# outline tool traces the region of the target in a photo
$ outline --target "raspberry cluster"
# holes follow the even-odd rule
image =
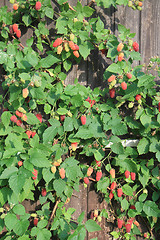
[[[128,2],[128,6],[132,8],[133,10],[137,10],[136,9],[140,11],[142,10],[143,3],[141,3],[145,0],[129,0]]]

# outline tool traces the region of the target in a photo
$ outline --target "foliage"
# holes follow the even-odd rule
[[[159,231],[159,222],[160,210],[159,206],[160,188],[159,172],[160,150],[159,143],[160,113],[160,96],[156,89],[155,77],[150,72],[153,66],[159,74],[159,58],[152,58],[146,71],[142,71],[143,66],[132,67],[133,62],[141,59],[137,43],[132,40],[136,36],[122,25],[118,26],[119,34],[117,38],[110,30],[104,28],[104,24],[100,18],[93,18],[94,8],[93,3],[106,8],[119,5],[127,5],[141,10],[142,1],[134,1],[134,6],[129,0],[93,1],[87,6],[83,6],[78,1],[76,6],[72,7],[64,0],[56,0],[59,10],[55,12],[50,0],[41,0],[36,7],[36,0],[21,0],[17,3],[13,0],[9,1],[15,5],[10,13],[5,6],[0,9],[0,25],[1,29],[0,50],[0,64],[3,69],[4,77],[2,85],[4,92],[0,99],[3,109],[0,125],[0,158],[0,210],[1,214],[0,223],[0,232],[6,227],[7,233],[0,239],[17,239],[21,240],[34,239],[50,239],[56,236],[61,240],[84,239],[87,232],[100,231],[101,229],[98,223],[103,218],[108,218],[108,214],[105,209],[97,210],[91,213],[91,219],[84,222],[84,212],[82,212],[76,221],[71,218],[76,209],[65,207],[72,195],[74,190],[79,191],[79,185],[83,182],[85,188],[90,180],[95,182],[95,191],[102,194],[104,200],[112,206],[113,199],[119,208],[112,212],[116,220],[121,219],[124,226],[118,226],[119,232],[111,232],[115,239],[135,239],[134,235],[142,235],[135,222],[138,216],[146,220],[149,231],[150,239],[154,239],[154,233]],[[94,48],[98,48],[106,57],[112,60],[112,64],[104,72],[105,89],[97,88],[93,90],[89,87],[80,85],[76,79],[74,85],[65,85],[64,80],[74,63],[86,58]],[[41,204],[41,209],[27,214],[23,204],[24,199],[35,201],[35,192]],[[26,32],[28,28],[34,32],[33,37],[26,39],[26,47],[21,44],[21,32]],[[123,144],[122,139],[139,139],[138,145],[134,147]],[[55,23],[55,35],[51,35],[46,22],[48,18]],[[116,190],[121,188],[122,194],[119,198]],[[86,159],[85,164],[81,164],[82,157]],[[127,225],[133,228],[128,231]],[[130,172],[126,178],[126,170]]]

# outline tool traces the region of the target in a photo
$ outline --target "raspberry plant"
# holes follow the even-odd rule
[[[66,209],[66,205],[69,201],[74,190],[79,191],[79,185],[83,183],[85,188],[91,181],[95,181],[95,191],[101,194],[106,202],[111,205],[115,203],[119,207],[112,211],[118,231],[114,231],[110,234],[116,239],[129,239],[134,240],[139,235],[153,240],[160,230],[159,223],[160,210],[159,201],[160,193],[159,166],[160,156],[159,139],[160,115],[160,96],[156,89],[155,76],[149,72],[153,69],[159,74],[160,58],[152,58],[144,72],[141,65],[133,67],[133,62],[141,59],[139,51],[139,44],[132,39],[136,35],[122,25],[118,26],[119,36],[115,36],[109,29],[105,29],[101,18],[93,18],[94,4],[107,8],[120,4],[127,5],[135,9],[141,10],[143,1],[113,0],[100,0],[91,1],[88,6],[83,6],[78,1],[75,7],[71,6],[64,0],[56,0],[59,11],[54,11],[50,0],[37,1],[33,0],[9,0],[13,5],[13,10],[8,13],[7,6],[0,8],[0,26],[1,30],[0,51],[0,63],[3,70],[3,80],[2,85],[4,93],[0,97],[1,104],[3,108],[0,125],[0,155],[1,159],[0,166],[0,232],[5,229],[1,239],[17,239],[21,240],[34,239],[40,240],[57,238],[61,240],[84,239],[87,232],[101,231],[98,222],[109,216],[105,209],[95,210],[91,213],[90,219],[85,222],[83,220],[86,213],[82,212],[75,223],[72,219],[72,214],[77,210],[73,208]],[[65,78],[75,62],[79,62],[87,57],[93,48],[98,48],[112,63],[104,72],[104,80],[107,86],[103,89],[99,88],[93,89],[80,85],[76,79],[74,85],[65,85]],[[41,209],[27,214],[22,202],[28,199],[34,201],[36,192],[41,204]],[[21,37],[28,28],[32,29],[34,33],[32,37],[26,40],[25,47],[21,42]],[[55,22],[55,35],[50,35],[46,22],[46,17]],[[138,139],[138,145],[134,147],[126,146],[121,139]],[[140,232],[138,218],[140,217],[145,221],[148,229],[148,233]],[[80,162],[82,157],[86,159],[85,165]],[[110,148],[106,148],[109,143]]]

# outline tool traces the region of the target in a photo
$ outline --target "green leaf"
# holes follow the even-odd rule
[[[119,143],[114,143],[111,145],[111,149],[114,153],[119,154],[123,154],[124,153],[124,149],[122,145],[122,143],[118,142]]]
[[[109,72],[122,74],[122,69],[121,68],[118,64],[114,63],[113,63],[104,71],[108,71]]]
[[[13,175],[18,172],[18,169],[16,167],[12,166],[10,167],[5,169],[2,173],[0,177],[0,179],[7,179],[11,177]]]
[[[146,138],[142,138],[139,142],[137,148],[138,152],[140,155],[146,153],[148,153],[149,149],[149,144],[150,146],[149,140]]]
[[[72,62],[67,59],[63,62],[63,65],[64,69],[68,72],[70,69],[72,65]]]
[[[18,220],[15,214],[9,213],[5,216],[5,217],[4,221],[7,228],[11,231],[15,225],[18,221]]]
[[[37,238],[35,239],[40,240],[50,240],[51,236],[51,232],[49,230],[45,229],[39,229],[37,236]]]
[[[124,210],[128,210],[129,206],[129,205],[128,201],[124,198],[121,202],[121,206]]]
[[[68,117],[65,117],[64,124],[64,131],[68,131],[66,132],[71,131],[75,128],[73,126],[73,122],[72,118]]]
[[[90,17],[92,15],[95,10],[92,8],[88,6],[84,6],[83,9],[84,18],[85,17]]]
[[[38,119],[34,114],[30,113],[26,113],[27,119],[27,123],[31,125],[38,124],[40,123]]]
[[[83,126],[81,126],[78,131],[75,135],[74,137],[76,138],[87,139],[94,137],[93,136],[93,132],[89,129]]]
[[[84,210],[79,216],[77,220],[78,223],[82,223],[83,220],[85,215],[85,214]]]
[[[133,188],[131,188],[128,184],[124,184],[126,185],[123,185],[122,189],[124,193],[125,194],[129,196],[133,196]]]
[[[30,161],[34,166],[42,168],[45,167],[50,167],[50,163],[48,159],[47,159],[45,154],[44,152],[39,150],[40,149],[31,149],[30,152]]]
[[[48,222],[48,221],[44,219],[40,221],[39,221],[37,225],[37,227],[41,229],[46,227]]]
[[[23,15],[22,18],[23,21],[27,27],[32,23],[32,21],[31,16],[27,13]]]
[[[10,112],[8,111],[4,111],[6,112],[3,112],[1,116],[1,120],[5,127],[8,127],[10,122],[10,117],[12,116]]]
[[[45,9],[45,13],[48,18],[53,19],[54,12],[53,8],[50,7],[46,7]]]
[[[13,208],[13,212],[18,215],[24,215],[25,213],[25,209],[23,205],[19,204],[17,206],[16,204]]]
[[[28,220],[19,220],[15,223],[17,224],[14,224],[13,230],[16,234],[20,236],[24,234],[27,230],[29,226],[29,224],[30,224]]]
[[[15,174],[11,176],[9,180],[9,185],[10,187],[13,191],[14,192],[17,194],[19,194],[23,187],[25,182],[25,179],[23,174],[18,174],[20,175]]]
[[[43,136],[43,142],[46,143],[53,141],[53,140],[56,135],[58,131],[57,126],[58,128],[57,124],[55,125],[54,125],[50,127],[49,127],[44,131]]]
[[[91,232],[103,230],[101,228],[94,220],[90,219],[85,223],[85,226],[88,232]]]
[[[65,189],[66,185],[65,181],[61,179],[57,179],[59,180],[55,180],[53,183],[53,186],[55,190],[57,192],[57,196],[58,194],[60,196]]]
[[[0,207],[5,206],[3,205],[7,202],[8,198],[8,195],[11,194],[11,189],[10,189],[6,187],[2,188],[0,190]]]
[[[143,210],[146,214],[148,217],[159,217],[160,215],[160,210],[155,202],[148,200],[144,203],[143,208]]]
[[[68,111],[66,108],[58,108],[57,111],[58,114],[61,115],[66,115]]]
[[[44,107],[44,111],[47,115],[48,114],[51,112],[51,106],[49,104],[45,104]]]
[[[56,57],[50,54],[51,55],[49,55],[46,57],[40,60],[41,67],[44,68],[49,68],[56,63],[61,62],[59,61],[61,60]]]

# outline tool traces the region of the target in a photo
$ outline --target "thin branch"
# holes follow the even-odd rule
[[[89,8],[94,2],[95,4],[95,0],[92,0],[92,1],[88,3]]]
[[[24,46],[20,43],[19,44],[24,50]],[[13,39],[17,39],[13,36],[12,37]]]
[[[58,205],[60,201],[60,200],[61,199],[57,200],[54,207],[51,215],[47,225],[46,229],[48,229],[50,225],[56,211]]]

